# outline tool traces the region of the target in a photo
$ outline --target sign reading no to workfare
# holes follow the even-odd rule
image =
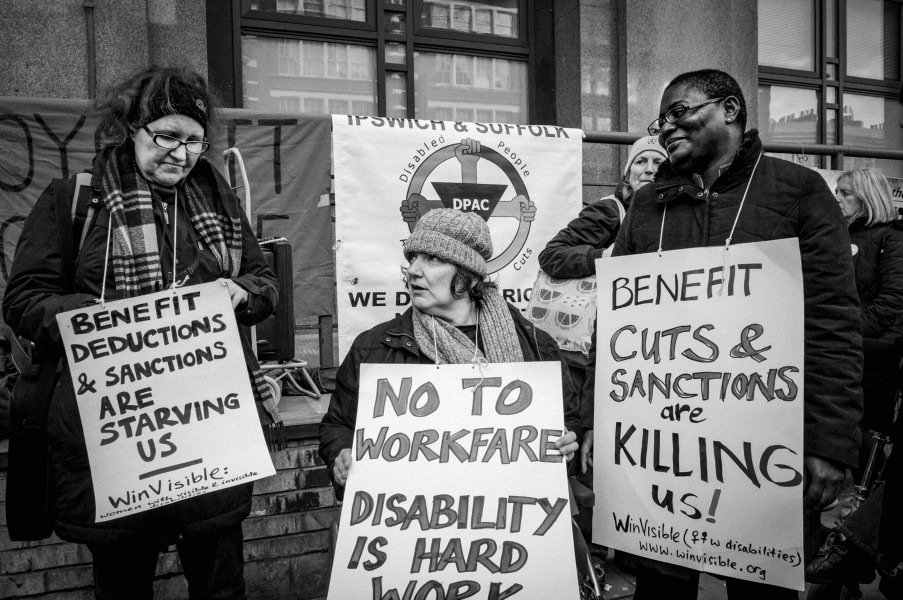
[[[578,596],[565,463],[553,444],[564,432],[560,364],[536,363],[487,364],[481,370],[473,365],[361,365],[359,403],[352,451],[354,460],[348,477],[328,597],[334,600],[369,598],[468,598],[483,600],[553,598],[576,600]]]
[[[260,426],[233,309],[227,289],[216,282],[111,302],[57,315],[73,382],[93,479],[97,522],[110,520],[272,475],[274,471]]]

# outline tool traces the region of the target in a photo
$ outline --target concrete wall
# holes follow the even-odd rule
[[[728,72],[737,79],[745,95],[749,112],[748,124],[756,124],[758,64],[757,49],[757,3],[746,0],[694,0],[692,4],[663,2],[659,0],[630,0],[626,5],[627,128],[632,132],[644,132],[648,124],[658,115],[661,96],[667,83],[680,73],[703,68],[716,68]]]
[[[95,80],[98,92],[137,69],[152,63],[189,65],[206,76],[207,70],[205,4],[194,0],[135,0],[95,1],[93,11],[86,10],[83,0],[4,0],[0,31],[4,51],[0,55],[0,96],[44,97],[82,99],[89,97],[89,54],[88,27],[89,15],[93,13],[94,33]]]
[[[555,2],[556,94],[556,108],[559,124],[591,131],[621,131],[621,118],[618,110],[619,98],[618,0],[561,0]],[[588,203],[612,192],[620,174],[620,156],[617,147],[594,144],[583,144],[583,202]]]
[[[745,95],[749,112],[748,124],[756,124],[757,104],[757,3],[746,0],[695,0],[691,3],[671,3],[658,0],[560,0],[555,6],[557,112],[559,124],[591,131],[627,131],[638,134],[644,133],[648,124],[658,115],[659,101],[667,83],[679,73],[702,68],[718,68],[731,74],[738,80]],[[589,202],[613,191],[627,157],[627,148],[584,143],[584,202]]]

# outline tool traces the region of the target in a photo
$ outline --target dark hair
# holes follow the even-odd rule
[[[681,74],[674,78],[668,85],[666,89],[681,84],[705,94],[709,99],[713,98],[733,96],[738,100],[740,107],[736,121],[742,132],[746,130],[747,116],[747,110],[745,98],[739,85],[735,79],[727,73],[716,69],[704,69]]]
[[[497,284],[489,280],[488,277],[483,277],[464,267],[456,265],[456,271],[451,281],[451,293],[456,298],[460,298],[467,294],[472,302],[479,305],[482,301],[486,292],[491,289],[498,289]]]
[[[211,138],[211,129],[216,125],[216,116],[219,105],[218,100],[204,78],[194,70],[187,67],[164,67],[153,65],[139,69],[123,81],[108,88],[96,104],[96,109],[101,115],[100,133],[102,145],[117,145],[122,142],[137,128],[158,118],[160,110],[153,101],[162,95],[169,96],[171,90],[176,88],[187,89],[191,95],[202,100],[207,106],[206,114],[205,133],[207,138]]]

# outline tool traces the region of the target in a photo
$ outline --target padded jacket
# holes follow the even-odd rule
[[[95,505],[92,480],[80,417],[68,366],[64,364],[52,393],[48,425],[50,444],[51,499],[55,531],[61,538],[81,543],[107,543],[134,540],[155,541],[165,545],[174,543],[179,535],[214,530],[239,522],[249,514],[253,484],[243,484],[146,511],[95,524]],[[57,314],[93,304],[100,294],[109,217],[105,209],[100,210],[95,224],[85,239],[75,276],[76,293],[65,294],[56,227],[54,190],[52,184],[41,196],[24,223],[3,302],[4,319],[16,333],[59,355],[62,351],[61,339],[55,318]],[[249,292],[249,303],[235,315],[240,324],[254,325],[272,313],[278,300],[278,282],[267,262],[236,198],[220,175],[214,174],[215,197],[234,204],[242,219],[243,247],[240,275],[233,279]],[[187,284],[213,281],[222,274],[210,270],[211,260],[201,259]],[[158,202],[154,202],[159,240],[166,240],[161,251],[165,269],[172,254],[171,242],[162,232],[164,218]],[[96,166],[92,182],[92,194],[99,198],[101,171]],[[244,335],[242,340],[246,361],[257,362]],[[107,279],[108,298],[113,288],[111,271]],[[183,240],[180,236],[179,248],[181,257]]]
[[[620,212],[616,204],[618,200],[614,194],[600,199],[584,207],[576,218],[550,240],[539,255],[539,267],[551,277],[559,279],[583,278],[595,274],[595,260],[602,257],[604,250],[615,242],[621,223]]]
[[[731,241],[736,244],[798,237],[801,257],[804,293],[805,344],[804,373],[804,451],[840,466],[857,467],[860,441],[858,424],[862,415],[862,359],[858,296],[856,292],[848,229],[833,195],[819,173],[793,163],[763,155],[754,175]],[[660,167],[654,182],[638,190],[616,240],[613,256],[657,252],[663,223],[663,250],[724,245],[734,225],[740,203],[762,147],[757,131],[751,130],[744,135],[743,142],[729,168],[707,190],[699,187],[689,176],[674,172],[667,161]],[[591,397],[595,386],[595,373],[591,368],[584,391]],[[590,364],[595,364],[595,346],[591,349]],[[592,413],[584,423],[592,424]]]
[[[896,222],[866,226],[863,218],[850,223],[849,229],[852,253],[856,276],[856,285],[861,305],[862,334],[864,338],[878,339],[893,343],[901,334],[901,318],[903,314],[903,224]]]
[[[336,386],[327,411],[319,426],[320,454],[332,479],[332,464],[343,448],[352,448],[358,403],[360,364],[365,363],[402,364],[434,364],[433,360],[421,352],[414,337],[413,309],[409,308],[406,312],[357,336],[336,375]],[[526,362],[541,361],[557,361],[561,362],[565,424],[567,428],[581,436],[578,401],[567,366],[561,361],[558,346],[550,336],[523,317],[518,309],[509,304],[508,308],[513,318],[516,332]],[[335,485],[336,493],[341,500],[345,487]]]

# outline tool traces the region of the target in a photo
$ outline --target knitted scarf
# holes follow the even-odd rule
[[[101,186],[102,201],[110,216],[111,242],[110,262],[114,277],[116,298],[136,297],[164,289],[158,240],[153,209],[153,199],[148,183],[139,173],[135,161],[133,145],[128,141],[113,149],[104,164]],[[239,273],[242,254],[241,221],[234,208],[226,202],[215,203],[223,212],[213,210],[211,201],[206,198],[198,182],[202,178],[209,178],[210,188],[217,189],[212,167],[202,157],[178,188],[191,222],[200,239],[216,258],[224,277],[236,277]],[[256,363],[247,367],[259,416],[271,449],[285,447],[283,422],[262,372]]]
[[[471,363],[476,353],[477,359],[485,359],[490,363],[519,362],[523,361],[523,354],[507,304],[496,289],[488,289],[480,303],[478,315],[478,335],[482,336],[485,353],[474,347],[474,343],[456,327],[444,320],[435,318],[415,308],[413,310],[413,320],[415,339],[420,350],[437,364],[462,364]]]

